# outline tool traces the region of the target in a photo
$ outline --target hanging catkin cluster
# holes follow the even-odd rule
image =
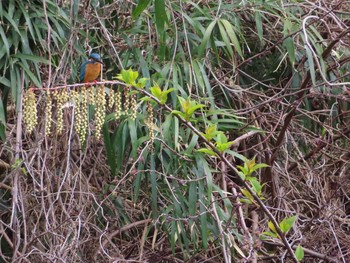
[[[88,93],[85,86],[81,88],[81,95],[80,93],[81,101],[81,107],[80,111],[81,115],[81,126],[78,134],[81,144],[82,144],[85,142],[87,133],[88,125]]]
[[[131,99],[131,113],[130,118],[133,120],[135,120],[137,116],[137,102],[136,100],[137,96],[134,92],[134,94],[132,94]]]
[[[52,100],[50,90],[48,89],[46,93],[46,100],[45,117],[45,134],[46,136],[50,134],[51,130],[52,114]]]
[[[108,109],[112,110],[115,103],[115,93],[112,87],[111,86],[109,93],[108,105]]]
[[[128,114],[128,111],[130,107],[130,102],[129,91],[129,87],[125,87],[124,92],[124,110],[125,114]]]
[[[29,133],[31,133],[37,124],[37,116],[36,99],[33,90],[29,90],[25,93],[23,101],[24,103],[24,122],[26,126],[28,134]]]
[[[148,101],[147,104],[147,112],[148,114],[146,124],[148,128],[149,132],[150,143],[152,152],[154,148],[153,144],[154,142],[154,123],[153,107],[151,103],[151,102]]]
[[[74,129],[78,137],[81,144],[85,143],[87,137],[89,116],[89,105],[94,106],[95,118],[95,134],[98,141],[101,137],[101,133],[102,127],[105,121],[106,109],[115,114],[115,119],[119,119],[124,114],[134,121],[137,117],[137,97],[138,91],[129,92],[131,87],[125,87],[123,90],[119,87],[114,89],[111,85],[107,99],[106,96],[105,86],[100,85],[98,86],[87,86],[72,88],[65,88],[46,90],[45,123],[45,135],[50,135],[52,128],[52,123],[56,124],[55,130],[58,135],[61,135],[63,130],[63,118],[64,108],[71,107],[74,105]],[[37,115],[36,98],[33,90],[29,89],[24,96],[24,122],[28,132],[32,132],[37,124]],[[150,142],[153,146],[155,129],[154,122],[153,107],[151,103],[147,102],[147,115],[145,122],[149,131]],[[55,109],[56,115],[53,115]],[[52,107],[55,102],[56,106]]]
[[[74,104],[74,127],[76,134],[78,134],[79,135],[81,127],[81,113],[80,96],[77,90],[71,90],[70,93],[70,97],[72,101]]]
[[[95,105],[95,89],[96,88],[92,87],[88,89],[88,103],[91,105]]]
[[[119,119],[121,115],[122,107],[121,101],[122,101],[121,97],[121,93],[118,88],[115,93],[115,119]]]
[[[63,106],[68,100],[68,93],[66,88],[63,89],[59,91],[55,91],[54,93],[54,96],[57,102],[57,118],[56,131],[58,135],[60,135],[62,134],[63,126]]]
[[[96,106],[95,111],[95,118],[96,124],[95,122],[96,134],[96,138],[99,140],[101,136],[101,131],[104,121],[105,114],[106,108],[105,89],[106,88],[102,85],[96,88],[96,92],[95,105]]]

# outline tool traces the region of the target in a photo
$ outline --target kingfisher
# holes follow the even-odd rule
[[[91,53],[88,60],[81,65],[80,72],[80,82],[83,83],[88,83],[96,80],[99,76],[101,72],[101,65],[104,65],[99,54],[95,53]]]

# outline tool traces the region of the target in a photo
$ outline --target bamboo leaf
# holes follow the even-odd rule
[[[226,49],[228,52],[230,57],[232,58],[234,57],[233,53],[233,49],[232,49],[230,41],[224,26],[223,25],[221,21],[220,19],[218,24],[221,37],[225,44],[226,48]]]
[[[211,22],[205,32],[202,40],[198,50],[198,57],[200,58],[202,57],[205,50],[207,46],[208,41],[211,36],[213,29],[217,22],[217,20],[215,20]]]
[[[135,8],[132,13],[132,18],[134,18],[134,19],[138,17],[139,17],[139,16],[147,7],[151,1],[152,0],[140,0]]]
[[[158,32],[159,36],[162,36],[164,32],[164,27],[167,20],[166,12],[165,7],[165,1],[163,0],[155,0],[154,3],[155,11],[155,15],[156,25]]]
[[[224,19],[219,20],[222,22],[226,30],[228,35],[231,40],[231,42],[235,48],[236,52],[242,57],[240,58],[244,58],[242,50],[239,42],[233,27],[231,23],[228,21]]]
[[[5,33],[1,24],[0,25],[0,35],[2,39],[5,49],[6,47],[6,52],[9,57],[10,54],[10,45],[8,41],[8,39]]]
[[[150,156],[150,168],[151,168],[150,172],[151,190],[151,201],[152,213],[152,217],[154,220],[157,219],[158,215],[157,196],[157,175],[155,172],[156,169],[155,164],[155,155],[153,152]]]
[[[295,61],[295,47],[294,42],[292,37],[289,37],[284,40],[283,45],[284,46],[286,47],[288,53],[289,59],[292,65],[294,65]]]
[[[47,64],[50,64],[50,61],[46,59],[39,56],[37,56],[29,54],[18,53],[14,55],[13,56],[13,57],[21,59],[28,60],[35,62]]]
[[[262,12],[261,14],[260,10],[256,10],[258,11],[255,11],[255,19],[256,27],[258,35],[260,42],[264,41],[263,40],[263,29],[262,16]]]
[[[8,13],[4,12],[3,15],[6,18],[13,28],[18,34],[18,35],[22,35],[21,34],[18,28],[17,24],[13,19]]]
[[[108,123],[106,122],[104,122],[103,127],[102,127],[104,143],[106,151],[107,162],[110,168],[112,175],[115,176],[116,174],[116,164],[115,159],[116,161],[115,155],[115,151],[112,143],[110,139],[110,136],[108,128]]]
[[[19,64],[34,84],[37,87],[41,87],[41,84],[38,79],[32,72],[29,67],[29,66],[24,63],[20,62],[18,62],[18,66]]]
[[[137,154],[138,146],[137,140],[138,142],[137,135],[137,131],[135,123],[135,121],[130,119],[129,118],[128,123],[130,135],[130,140],[132,147],[131,157],[136,158]]]
[[[310,47],[306,46],[306,52],[308,60],[309,68],[310,73],[312,81],[313,84],[316,85],[316,72],[315,68],[314,63],[312,52],[309,48]]]

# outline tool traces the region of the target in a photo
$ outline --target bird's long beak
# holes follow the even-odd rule
[[[99,63],[103,65],[105,64],[100,60],[97,60],[95,61]]]

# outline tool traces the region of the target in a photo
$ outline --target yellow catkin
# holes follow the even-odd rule
[[[90,105],[95,105],[95,87],[93,86],[89,88],[88,89],[88,100]]]
[[[115,93],[111,85],[109,93],[108,105],[108,109],[112,110],[115,103]]]
[[[68,100],[68,93],[66,88],[59,91],[55,91],[54,94],[54,96],[57,102],[57,122],[56,133],[59,135],[61,135],[63,130],[63,106]]]
[[[88,94],[85,86],[81,88],[81,111],[80,109],[81,115],[81,125],[79,134],[79,138],[82,145],[85,142],[87,133],[88,123]]]
[[[49,88],[46,92],[46,107],[45,112],[46,116],[45,121],[45,136],[49,135],[51,131],[52,115],[52,100],[50,91]]]
[[[96,88],[96,102],[95,115],[95,119],[96,123],[95,124],[96,132],[96,136],[97,140],[99,140],[101,136],[101,130],[104,123],[105,114],[106,108],[105,89],[106,88],[102,85]]]
[[[80,94],[76,90],[72,90],[70,93],[70,96],[74,104],[74,128],[77,135],[79,136],[82,125],[81,108]]]
[[[133,120],[135,120],[137,116],[137,99],[136,101],[137,95],[135,94],[134,93],[131,97],[131,113],[130,118]]]
[[[153,107],[152,105],[148,100],[147,105],[147,111],[148,115],[147,118],[147,122],[146,124],[148,128],[149,132],[150,142],[150,148],[152,152],[154,149],[154,144],[153,146],[154,140],[154,122]]]
[[[30,133],[31,133],[37,124],[37,116],[36,99],[33,90],[28,90],[25,94],[23,99],[24,107],[24,117],[23,115],[25,126],[26,124],[27,132]]]
[[[124,92],[124,100],[125,98],[124,106],[124,110],[125,114],[128,114],[128,111],[130,107],[130,101],[129,92],[129,88],[127,87],[125,87]]]
[[[121,114],[122,107],[121,100],[121,94],[119,90],[117,88],[117,91],[115,93],[115,118],[118,119],[120,118]]]

